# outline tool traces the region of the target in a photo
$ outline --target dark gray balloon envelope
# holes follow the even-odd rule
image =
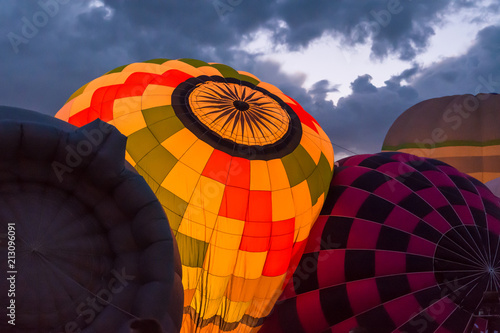
[[[160,322],[166,332],[179,331],[182,319],[183,292],[180,278],[181,268],[176,245],[162,207],[145,181],[124,159],[126,138],[112,126],[98,120],[79,128],[54,118],[31,111],[10,107],[0,107],[0,270],[5,274],[0,283],[0,331],[29,333],[56,332],[80,332],[91,333],[129,332],[128,323],[135,318],[153,318]]]

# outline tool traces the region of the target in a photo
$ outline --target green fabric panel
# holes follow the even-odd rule
[[[170,118],[174,116],[176,116],[174,111],[171,105],[167,105],[165,106],[161,106],[142,110],[143,116],[146,122],[147,126],[149,126],[162,120]]]
[[[180,61],[188,64],[196,68],[204,66],[209,66],[209,64],[203,61],[195,59],[185,58],[181,58],[183,59],[177,59]]]
[[[242,81],[246,81],[255,85],[257,85],[261,82],[252,77],[246,75],[240,74],[239,73],[240,78]]]
[[[384,145],[381,150],[390,151],[396,151],[402,149],[412,149],[410,148],[426,149],[443,147],[468,146],[482,147],[500,145],[500,139],[491,140],[482,142],[478,141],[460,140],[454,140],[442,142],[439,143],[435,142],[431,144],[422,142],[420,143],[406,143],[395,146]]]
[[[78,89],[78,90],[73,93],[66,102],[66,103],[70,101],[83,93],[83,92],[88,85],[90,83],[88,83],[86,84]]]
[[[167,216],[167,218],[169,222],[170,228],[175,232],[177,231],[179,227],[183,217],[176,214],[164,206],[163,207],[165,212]]]
[[[178,219],[178,221],[170,221],[173,230],[177,230],[180,223],[180,220],[184,214],[187,208],[188,203],[183,200],[172,193],[163,187],[160,186],[156,192],[156,196],[160,202],[166,209],[169,220],[174,219]]]
[[[151,63],[158,64],[162,64],[170,60],[171,59],[161,58],[155,58],[157,59],[153,59],[149,60],[143,62],[146,63]]]
[[[159,144],[158,140],[154,137],[150,130],[146,127],[129,135],[127,140],[126,151],[130,154],[134,161],[140,161],[144,157],[146,153],[150,151]]]
[[[313,159],[302,145],[298,145],[296,149],[295,149],[293,153],[299,163],[304,175],[305,175],[305,178],[309,177],[315,170],[317,166]]]
[[[281,159],[287,174],[288,179],[291,187],[293,187],[299,184],[306,179],[306,178],[297,159],[294,155],[295,151],[285,156]]]
[[[209,244],[205,242],[194,239],[181,233],[176,233],[176,239],[178,246],[182,265],[190,267],[203,267],[203,263]]]
[[[220,64],[212,64],[211,66],[215,68],[225,77],[231,77],[240,80],[241,76],[236,70],[226,65]]]
[[[185,127],[183,123],[176,117],[172,117],[167,119],[157,122],[153,124],[148,127],[153,134],[156,139],[161,143],[177,132]]]
[[[307,179],[308,184],[311,197],[312,205],[316,204],[319,197],[323,194],[328,192],[329,186],[329,182],[331,179],[331,173],[329,165],[326,157],[322,154],[319,161],[318,166],[314,171]]]
[[[126,65],[124,65],[116,68],[104,74],[105,75],[113,73],[117,73],[122,71],[124,68],[128,66],[128,64]]]
[[[171,153],[162,146],[159,145],[149,152],[136,164],[140,167],[147,171],[150,177],[155,181],[160,184],[163,182],[167,175],[178,161]]]
[[[160,186],[145,170],[138,165],[137,166],[136,164],[135,169],[145,180],[153,191],[154,192],[156,192]]]

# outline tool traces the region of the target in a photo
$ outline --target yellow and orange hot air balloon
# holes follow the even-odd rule
[[[127,159],[147,181],[164,207],[177,240],[181,257],[185,295],[183,332],[255,332],[269,313],[281,290],[290,266],[299,260],[311,227],[322,207],[333,171],[334,155],[330,141],[316,121],[295,101],[270,84],[262,82],[251,74],[235,70],[225,65],[190,59],[171,60],[157,59],[120,67],[89,83],[74,93],[56,116],[78,126],[99,118],[112,124],[128,137]]]

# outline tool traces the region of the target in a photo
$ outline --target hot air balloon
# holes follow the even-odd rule
[[[500,96],[496,94],[483,94],[473,95],[467,94],[430,99],[419,103],[410,108],[398,117],[387,133],[382,149],[384,151],[398,151],[413,154],[418,156],[438,159],[453,166],[459,170],[470,175],[484,183],[500,176],[500,133],[497,128],[500,121],[500,113],[498,107]]]
[[[327,199],[320,215],[313,227],[302,259],[270,316],[265,322],[260,332],[266,333],[293,332],[388,332],[471,332],[473,328],[500,329],[495,318],[500,318],[500,304],[498,295],[500,284],[500,199],[495,196],[479,181],[438,160],[422,158],[403,153],[379,153],[354,156],[341,160],[335,172]]]
[[[113,332],[128,333],[129,322],[138,318],[151,318],[156,320],[169,332],[179,332],[181,323],[183,290],[181,283],[180,259],[164,210],[145,181],[124,159],[126,138],[110,125],[98,120],[79,128],[49,116],[32,111],[10,107],[0,107],[0,259],[5,274],[1,280],[0,332],[31,333],[66,332],[105,333]]]
[[[87,84],[73,94],[56,116],[80,127],[98,117],[114,125],[128,137],[127,159],[149,183],[165,209],[179,246],[185,294],[183,332],[245,332],[256,331],[279,295],[287,274],[287,269],[299,260],[312,224],[321,210],[329,185],[333,168],[333,149],[328,138],[317,122],[295,101],[270,84],[261,81],[251,74],[233,69],[228,66],[189,59],[172,60],[156,59],[143,63],[136,63],[117,68]]]

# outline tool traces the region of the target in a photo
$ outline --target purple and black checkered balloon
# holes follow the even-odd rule
[[[486,327],[498,329],[500,276],[500,199],[494,195],[479,181],[442,162],[402,153],[380,153],[355,156],[339,161],[325,205],[311,232],[305,252],[298,267],[273,312],[266,320],[261,332],[319,332],[344,333],[351,332],[468,332]]]

